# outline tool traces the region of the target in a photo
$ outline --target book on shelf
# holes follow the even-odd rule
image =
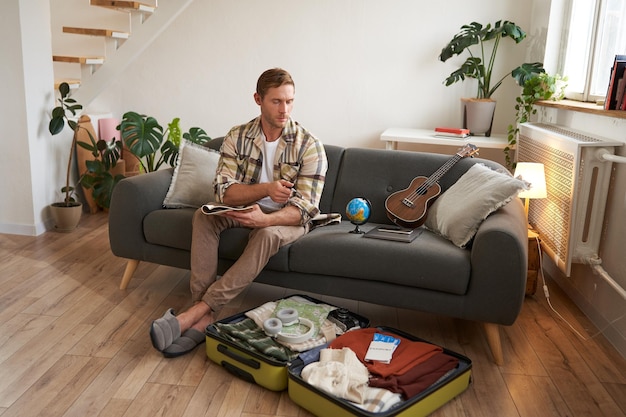
[[[624,71],[624,75],[622,75],[622,91],[620,95],[618,95],[616,106],[615,105],[615,110],[626,110],[626,68]]]
[[[614,63],[611,69],[604,107],[605,110],[613,110],[620,109],[622,103],[617,103],[618,88],[619,80],[623,77],[626,66],[626,55],[615,55]]]
[[[230,211],[244,211],[252,209],[253,207],[252,205],[240,206],[231,206],[220,203],[215,202],[212,202],[202,205],[201,209],[203,213],[207,215],[211,215],[218,214]]]
[[[469,137],[470,133],[469,129],[461,128],[439,127],[435,127],[435,136],[447,137],[464,138]]]
[[[618,74],[619,76],[617,84],[615,101],[615,105],[614,109],[617,110],[621,110],[624,93],[624,90],[626,82],[625,75],[626,75],[626,71],[622,71],[622,74]]]
[[[382,226],[378,226],[372,229],[363,235],[363,237],[370,238],[389,240],[409,243],[416,239],[421,234],[423,230],[422,228],[404,228],[391,225],[386,225]]]

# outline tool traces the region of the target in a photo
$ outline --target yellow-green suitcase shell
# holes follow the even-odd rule
[[[206,339],[206,352],[208,357],[214,362],[221,365],[230,372],[249,382],[257,384],[273,391],[284,391],[287,387],[287,363],[281,362],[276,360],[272,360],[264,356],[244,350],[239,346],[229,341],[222,338],[217,334],[208,329]]]

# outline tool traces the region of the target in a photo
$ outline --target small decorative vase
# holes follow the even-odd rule
[[[462,98],[463,116],[463,127],[469,129],[471,135],[482,135],[489,137],[491,133],[492,126],[496,105],[496,101],[491,99],[472,99]]]

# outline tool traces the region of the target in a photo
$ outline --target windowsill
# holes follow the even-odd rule
[[[604,108],[594,103],[582,102],[571,100],[561,100],[559,101],[544,100],[536,102],[536,105],[541,106],[574,111],[593,114],[601,116],[626,119],[626,111],[616,110],[604,110]]]

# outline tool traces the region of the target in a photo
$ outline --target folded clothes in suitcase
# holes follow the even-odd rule
[[[297,360],[292,361],[288,368],[288,394],[293,401],[317,416],[369,416],[374,417],[409,416],[427,416],[467,389],[471,381],[471,361],[464,356],[390,327],[378,327],[351,331],[331,342],[328,349],[320,349],[317,357],[313,351],[302,354]],[[365,360],[380,354],[390,345],[391,361]]]
[[[369,326],[369,319],[339,307],[327,304],[321,301],[305,295],[295,295],[287,298],[266,303],[256,308],[228,317],[206,327],[206,352],[209,359],[241,378],[274,391],[281,391],[287,388],[287,367],[300,353],[314,350],[325,345],[337,335],[351,328],[365,328]],[[293,314],[296,309],[297,322],[290,324],[289,313]],[[314,336],[307,333],[314,330]]]

